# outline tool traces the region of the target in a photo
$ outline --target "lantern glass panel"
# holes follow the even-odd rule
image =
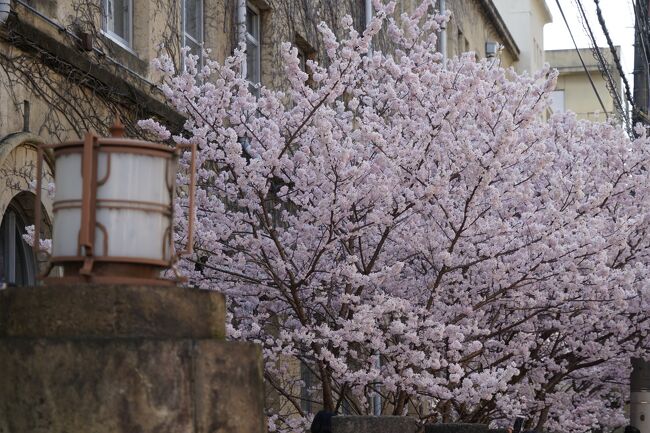
[[[98,185],[97,196],[98,200],[120,200],[139,201],[167,205],[171,204],[171,192],[167,185],[167,171],[171,168],[171,159],[160,157],[128,153],[106,152],[100,152],[98,159],[98,179],[103,179],[108,172],[108,177],[104,184]],[[110,163],[107,162],[110,157]]]
[[[162,213],[128,209],[99,208],[96,215],[97,221],[105,231],[97,227],[95,234],[95,253],[99,256],[103,256],[105,249],[108,257],[139,258],[150,260],[169,260],[169,241],[167,233],[169,226],[169,218]]]
[[[74,208],[65,208],[57,210],[54,218],[53,231],[52,253],[54,257],[71,257],[79,255],[78,246],[79,233],[81,225],[81,207]],[[60,189],[56,191],[59,194]]]
[[[82,194],[81,153],[68,153],[57,156],[55,163],[56,183],[56,201],[73,200],[81,200]]]

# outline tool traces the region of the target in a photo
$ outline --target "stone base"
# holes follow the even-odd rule
[[[177,338],[225,338],[225,300],[221,293],[188,288],[149,286],[101,285],[81,284],[69,285],[11,288],[0,291],[0,337],[67,338],[91,337],[110,338],[162,337]]]
[[[223,341],[224,305],[222,296],[217,293],[175,288],[78,286],[64,289],[44,287],[0,291],[0,433],[265,433],[263,375],[260,348],[252,344]]]
[[[336,416],[332,418],[332,433],[419,433],[417,422],[414,418],[399,416]]]
[[[488,426],[483,424],[474,424],[452,423],[447,424],[431,424],[425,426],[425,433],[488,433],[489,431]]]

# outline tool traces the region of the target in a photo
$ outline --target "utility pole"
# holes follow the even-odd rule
[[[648,57],[650,46],[649,30],[650,0],[637,0],[635,4],[635,46],[634,69],[634,100],[632,116],[633,124],[640,122],[646,125],[650,124],[648,115],[650,100],[649,94],[650,90],[649,82]],[[631,425],[638,428],[641,433],[650,433],[650,362],[642,359],[632,359],[632,371],[630,381],[630,421]]]
[[[650,49],[648,34],[648,20],[650,8],[650,0],[637,0],[635,4],[635,45],[634,68],[634,102],[632,120],[635,125],[637,122],[648,123],[649,102],[649,78],[647,50]]]

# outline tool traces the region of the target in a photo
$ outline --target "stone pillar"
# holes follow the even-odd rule
[[[263,373],[260,348],[251,344],[225,341],[225,302],[220,293],[173,287],[148,287],[79,285],[7,289],[0,292],[0,433],[134,433],[174,432],[179,433],[260,433],[267,431],[264,417]]]
[[[414,418],[399,416],[334,416],[332,419],[332,433],[419,433],[417,422]]]

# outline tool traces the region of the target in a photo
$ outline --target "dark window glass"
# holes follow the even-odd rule
[[[22,286],[33,285],[35,282],[35,277],[36,269],[32,249],[21,237],[25,232],[26,221],[15,208],[9,207],[4,216],[0,228],[0,280],[4,283],[10,285]]]

